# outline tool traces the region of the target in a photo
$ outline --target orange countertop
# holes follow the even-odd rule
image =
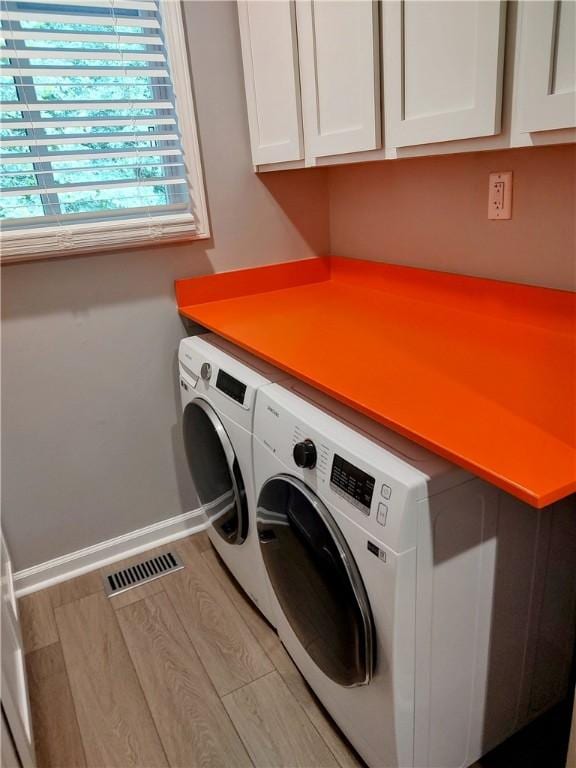
[[[176,281],[176,294],[180,313],[433,451],[536,507],[543,507],[576,491],[576,293],[554,290],[337,257],[315,259]]]

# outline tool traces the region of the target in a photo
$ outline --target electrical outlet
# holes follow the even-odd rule
[[[506,172],[490,173],[489,179],[488,219],[510,219],[512,215],[512,171]]]

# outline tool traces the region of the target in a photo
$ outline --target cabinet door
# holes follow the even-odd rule
[[[298,160],[303,158],[303,151],[296,25],[294,1],[288,0],[238,0],[239,21],[250,134],[253,160],[255,165]]]
[[[305,143],[307,161],[317,157],[375,149],[381,146],[378,25],[378,6],[371,0],[297,0],[297,20]]]
[[[492,135],[500,132],[505,20],[505,4],[499,0],[470,0],[466,2],[453,2],[442,0],[403,0],[403,2],[384,2],[383,7],[384,95],[385,101],[385,140],[388,147],[400,147]]]
[[[521,3],[520,46],[520,82],[519,95],[520,131],[525,132],[570,128],[576,126],[576,3],[572,0],[547,0]]]

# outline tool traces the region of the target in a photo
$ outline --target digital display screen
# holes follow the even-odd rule
[[[341,457],[335,454],[332,466],[330,481],[332,486],[336,489],[352,499],[356,506],[359,506],[365,514],[369,514],[375,483],[375,479],[371,476],[353,465]]]
[[[216,383],[216,388],[220,390],[239,403],[243,404],[246,391],[246,385],[242,383],[222,370],[219,370]]]

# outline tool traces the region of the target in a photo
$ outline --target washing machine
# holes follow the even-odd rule
[[[537,511],[302,383],[285,381],[259,390],[255,413],[254,444],[258,540],[272,592],[272,606],[280,639],[315,693],[354,747],[371,768],[393,767],[447,768],[467,766],[567,694],[573,645],[576,596],[576,513],[573,500]]]
[[[286,376],[274,368],[212,333],[182,339],[179,349],[179,378],[183,417],[183,436],[187,460],[197,493],[208,519],[208,536],[220,556],[237,581],[269,621],[273,620],[267,583],[255,530],[255,504],[252,459],[252,432],[256,392],[259,388]]]

